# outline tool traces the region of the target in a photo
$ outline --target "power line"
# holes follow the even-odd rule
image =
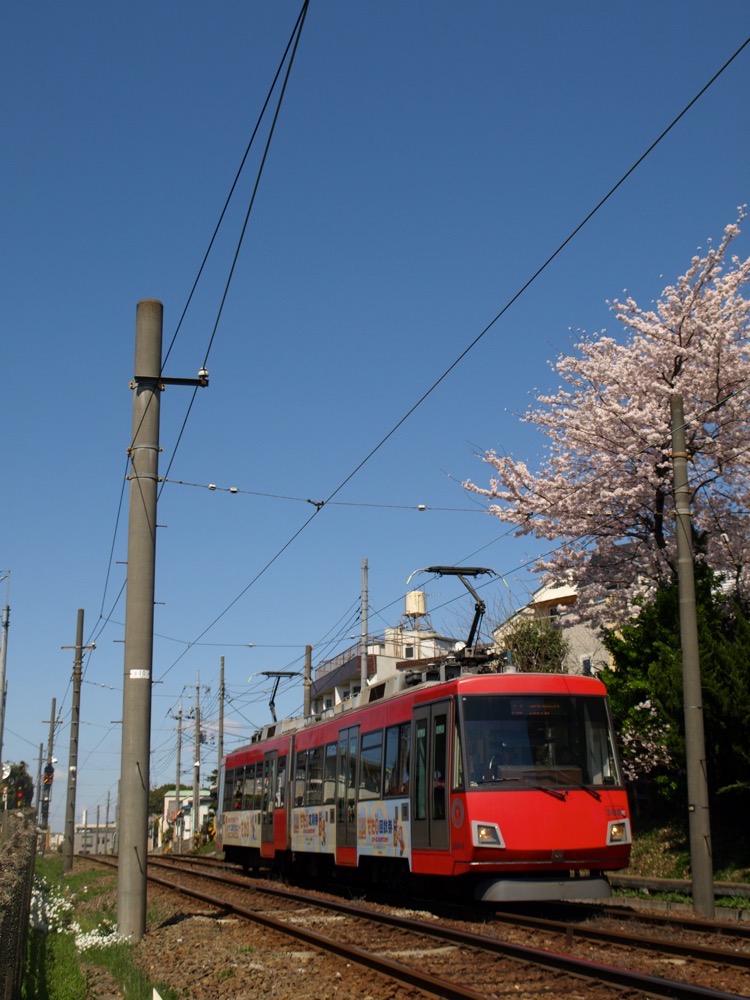
[[[504,305],[496,315],[380,440],[333,490],[325,500],[316,502],[315,510],[224,609],[207,625],[197,638],[201,638],[223,618],[229,611],[255,584],[308,527],[324,506],[329,505],[338,494],[374,456],[495,325],[511,307],[531,286],[591,220],[706,92],[750,43],[750,36],[744,42],[677,115],[570,233],[533,273]],[[178,657],[162,676],[166,676],[182,657]]]
[[[246,162],[292,46],[296,49],[310,0],[305,0],[298,16],[249,140],[194,281],[161,366],[163,372],[213,248]],[[98,637],[106,626],[126,586],[125,580],[109,613],[103,620],[103,611],[114,555],[114,548],[119,526],[127,477],[123,475],[123,483],[119,500],[103,593],[99,620],[91,635]],[[242,234],[237,247],[231,271],[205,355],[204,367],[217,330],[219,320],[250,213],[249,207]],[[185,429],[195,397],[194,390],[169,462],[170,469]],[[264,163],[270,141],[270,135],[262,158]],[[260,178],[259,172],[253,193],[254,200]],[[281,100],[279,100],[274,121],[274,126],[279,112]],[[287,80],[291,69],[291,61],[287,73]]]
[[[212,483],[200,483],[164,478],[163,482],[181,486],[203,489],[212,492],[224,492],[235,495],[245,495],[310,504],[317,508],[329,501],[316,501],[309,498],[243,489],[234,486],[230,487],[222,487]],[[443,512],[476,513],[486,513],[479,507],[467,508],[439,507],[423,504],[394,504],[348,501],[330,501],[330,505],[379,509],[428,511]]]

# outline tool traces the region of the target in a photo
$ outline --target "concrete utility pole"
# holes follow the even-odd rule
[[[225,667],[224,656],[221,656],[220,661],[219,707],[218,742],[217,787],[220,783],[220,778],[223,759],[224,717],[225,683]],[[219,804],[217,800],[217,816]]]
[[[208,373],[202,369],[196,379],[164,378],[161,373],[161,357],[163,306],[158,300],[147,299],[138,303],[136,315],[135,364],[132,431],[129,451],[131,467],[130,476],[128,555],[123,698],[122,743],[119,814],[118,933],[134,943],[142,939],[146,926],[146,873],[148,842],[148,808],[156,537],[160,396],[162,387],[168,384],[202,386],[208,385]]]
[[[148,841],[148,810],[156,524],[159,436],[161,349],[163,307],[158,301],[146,300],[137,304],[132,436],[130,449],[130,482],[121,771],[121,790],[118,884],[118,932],[124,937],[138,942],[146,930],[146,872]]]
[[[6,572],[5,576],[6,582],[6,603],[2,612],[2,633],[0,637],[0,765],[2,764],[3,754],[4,722],[7,692],[6,669],[7,652],[9,628],[10,610],[7,600],[7,595],[9,591],[10,572]]]
[[[360,648],[360,683],[361,691],[364,692],[367,686],[368,666],[368,605],[369,601],[368,592],[368,561],[366,558],[362,560],[362,587],[361,610],[362,630]]]
[[[76,793],[79,733],[82,672],[84,613],[83,609],[78,609],[77,631],[73,677],[70,741],[66,809],[66,821],[62,852],[63,870],[66,874],[72,870],[74,847]],[[84,648],[93,649],[95,644]],[[66,650],[71,647],[61,647]]]
[[[43,791],[42,778],[42,769],[44,757],[44,746],[42,742],[39,747],[39,756],[37,780],[37,793],[35,814],[37,824],[41,826],[41,804]]]
[[[195,722],[195,730],[194,734],[195,745],[193,776],[192,836],[194,850],[199,846],[200,828],[200,684],[198,675],[196,687]]]
[[[312,645],[307,644],[305,648],[305,655],[303,681],[303,717],[308,720],[311,716],[312,661]]]
[[[680,394],[670,396],[672,440],[680,621],[683,673],[683,694],[686,738],[686,762],[688,786],[688,807],[693,899],[696,915],[713,918],[715,907],[703,713],[696,609],[690,504],[690,492],[687,476],[687,458],[683,401]]]
[[[181,755],[182,733],[182,721],[183,717],[182,708],[182,698],[180,696],[177,719],[177,737],[176,760],[176,785],[175,817],[173,831],[174,846],[175,853],[181,853],[182,845],[182,820],[179,816],[181,808],[181,793],[180,789],[181,777]]]

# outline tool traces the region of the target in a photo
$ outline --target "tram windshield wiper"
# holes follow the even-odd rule
[[[546,785],[539,784],[532,780],[527,776],[514,776],[510,775],[479,780],[479,784],[488,784],[510,782],[517,782],[523,784],[527,789],[542,791],[554,797],[564,801],[567,797],[565,792]]]
[[[575,783],[574,787],[585,791],[597,800],[601,802],[601,795],[593,786],[582,783]]]
[[[567,800],[567,795],[565,791],[559,790],[546,785],[537,784],[535,783],[529,783],[528,787],[532,789],[542,791],[550,795],[563,801]]]
[[[601,800],[601,794],[592,786],[576,780],[571,779],[569,772],[563,769],[556,768],[550,770],[554,775],[560,779],[560,783],[567,785],[576,789],[583,790],[599,801]]]

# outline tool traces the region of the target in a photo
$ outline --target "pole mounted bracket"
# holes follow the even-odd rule
[[[132,389],[139,385],[158,384],[162,390],[168,385],[173,385],[203,387],[209,386],[209,373],[207,369],[201,367],[196,378],[163,377],[165,376],[151,377],[141,376],[135,375],[133,380],[130,384]]]

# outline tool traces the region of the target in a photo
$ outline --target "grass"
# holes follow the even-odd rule
[[[23,1000],[86,1000],[87,980],[99,970],[114,980],[127,1000],[151,1000],[155,987],[165,1000],[177,1000],[178,994],[162,984],[151,982],[135,962],[133,945],[117,939],[114,930],[116,926],[115,902],[116,874],[98,866],[63,875],[61,857],[48,855],[36,859],[36,874],[45,886],[46,905],[37,911],[48,929],[30,928],[26,972],[22,993]]]
[[[635,826],[629,874],[647,877],[676,878],[690,878],[690,847],[688,830],[679,824],[663,822],[648,823],[640,819]],[[750,840],[740,832],[717,819],[712,832],[712,850],[714,862],[714,881],[750,882]]]
[[[77,951],[73,937],[69,934],[48,934],[31,928],[29,935],[27,954],[27,965],[22,990],[23,1000],[85,1000],[86,992],[86,978],[81,968]]]
[[[687,828],[675,823],[657,822],[650,823],[641,819],[637,824],[632,847],[630,867],[623,873],[650,878],[689,879],[691,875],[689,834]],[[750,882],[750,841],[732,825],[717,820],[712,831],[712,846],[714,865],[713,877],[715,882]],[[676,893],[645,893],[633,890],[617,890],[618,895],[657,899],[669,902],[692,902],[691,897]],[[716,906],[750,910],[750,898],[737,896],[727,897],[716,897]]]

